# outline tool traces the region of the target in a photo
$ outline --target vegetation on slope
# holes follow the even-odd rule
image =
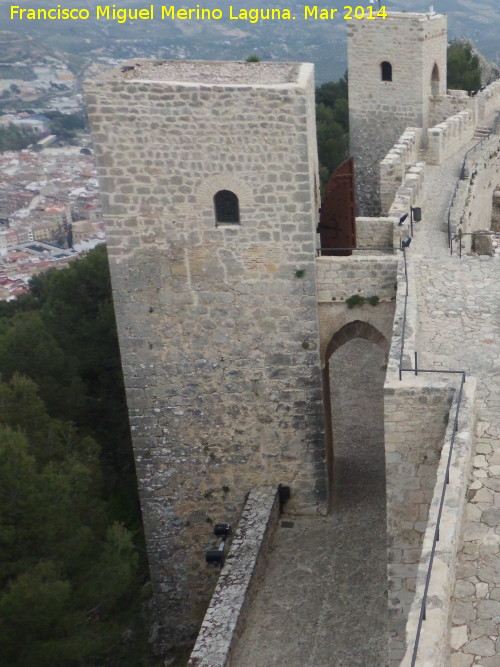
[[[133,666],[154,664],[148,654],[147,634],[150,621],[147,612],[148,575],[143,540],[105,246],[100,246],[66,269],[47,272],[33,279],[30,293],[13,303],[0,302],[0,632],[2,639],[1,667]]]
[[[330,175],[348,156],[349,146],[349,126],[347,73],[336,82],[327,82],[316,89],[316,113],[320,184],[322,192]]]

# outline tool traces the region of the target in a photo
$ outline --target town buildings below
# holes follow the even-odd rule
[[[63,266],[83,252],[97,244],[105,242],[98,186],[93,155],[81,153],[81,146],[66,146],[57,148],[48,148],[40,152],[29,150],[0,153],[0,170],[3,176],[0,186],[0,299],[13,299],[26,290],[31,276],[53,267]]]

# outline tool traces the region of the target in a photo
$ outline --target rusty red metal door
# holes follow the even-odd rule
[[[320,234],[322,255],[352,255],[351,250],[335,250],[342,248],[352,248],[356,247],[354,176],[354,160],[350,158],[338,167],[330,177],[322,203],[320,211],[320,221],[317,230]]]

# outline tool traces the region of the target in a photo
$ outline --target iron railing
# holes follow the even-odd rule
[[[489,140],[492,136],[490,133],[489,135],[488,135],[484,137],[466,152],[464,158],[460,174],[460,180],[464,180],[465,176],[465,170],[467,158],[470,153],[476,150],[476,148],[480,147],[484,142]]]
[[[500,232],[482,231],[477,231],[473,232],[459,232],[456,236],[452,237],[450,245],[450,254],[453,255],[453,247],[452,242],[458,239],[459,241],[459,257],[462,258],[462,246],[461,241],[462,237],[467,236],[490,236],[495,237],[500,236]]]
[[[401,250],[401,248],[397,248],[386,246],[388,247],[380,247],[376,246],[374,247],[355,247],[333,248],[317,248],[316,253],[317,251],[317,256],[323,256],[322,254],[323,252],[342,251],[351,251],[355,250],[368,251],[390,251],[392,252],[396,250]]]
[[[427,597],[430,584],[431,577],[437,542],[439,542],[440,536],[440,524],[445,500],[446,488],[450,480],[450,472],[451,460],[454,448],[455,435],[458,430],[458,422],[463,392],[463,388],[466,378],[465,371],[417,369],[417,360],[415,357],[415,369],[401,369],[404,371],[409,371],[417,373],[461,374],[461,380],[453,426],[445,474],[436,523],[425,582],[416,634],[411,663],[411,667],[415,667],[416,663],[419,645],[423,622],[426,618]]]

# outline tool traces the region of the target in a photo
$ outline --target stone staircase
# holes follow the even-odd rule
[[[482,126],[480,126],[475,129],[474,137],[480,140],[489,137],[492,133],[493,129],[490,127]]]

